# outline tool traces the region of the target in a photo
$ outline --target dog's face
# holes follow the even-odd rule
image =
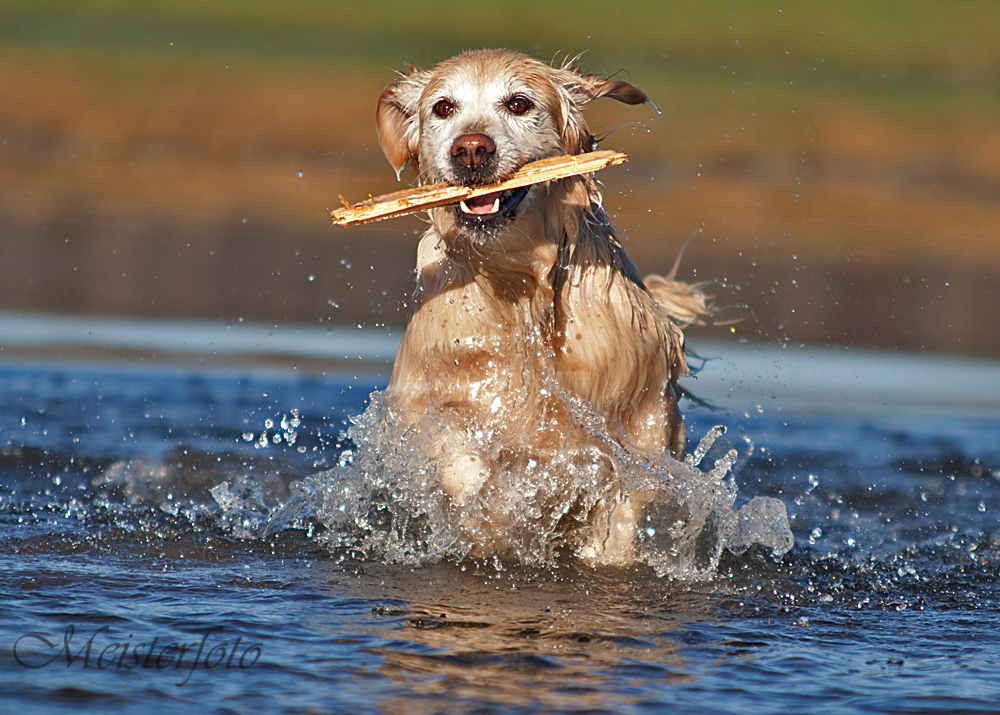
[[[626,83],[580,74],[574,61],[557,69],[510,50],[485,50],[464,53],[425,71],[410,66],[411,73],[388,86],[379,101],[377,119],[380,144],[398,176],[408,162],[417,169],[421,182],[445,182],[456,185],[478,185],[504,180],[524,164],[543,158],[590,151],[594,143],[582,115],[583,104],[597,96],[609,96],[632,105],[646,101],[644,93]],[[492,236],[531,204],[531,187],[477,197],[455,208],[457,223],[469,233]]]
[[[566,150],[557,122],[559,111],[558,92],[545,75],[530,71],[531,65],[493,56],[483,61],[457,63],[434,72],[423,92],[418,107],[420,130],[418,147],[420,171],[425,180],[461,185],[478,185],[506,179],[523,164],[542,158],[564,154]],[[494,231],[515,217],[529,190],[525,187],[462,202],[455,214],[468,229]]]

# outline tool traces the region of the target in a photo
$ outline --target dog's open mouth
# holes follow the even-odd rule
[[[511,219],[515,217],[517,208],[528,192],[529,187],[521,187],[487,194],[462,201],[456,209],[460,217],[467,221],[477,223],[486,222],[496,219]]]

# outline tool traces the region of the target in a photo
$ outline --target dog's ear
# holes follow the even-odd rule
[[[581,79],[589,89],[591,100],[603,97],[608,97],[629,105],[643,104],[648,101],[648,97],[643,91],[624,81],[601,78],[597,75],[581,75]]]
[[[574,154],[591,150],[594,143],[582,115],[581,108],[589,101],[603,97],[608,97],[630,105],[642,104],[649,101],[646,93],[627,82],[607,78],[594,74],[581,74],[579,67],[579,57],[573,57],[565,62],[560,69],[564,72],[563,89],[568,96],[571,106],[565,108],[563,137],[569,153]]]
[[[376,115],[377,132],[380,146],[399,179],[402,171],[410,162],[417,171],[419,134],[417,113],[420,95],[429,77],[429,73],[407,63],[410,74],[400,78],[386,87],[378,101]]]
[[[579,64],[580,54],[572,57],[567,57],[560,69],[575,76],[577,86],[570,89],[584,94],[584,102],[602,97],[609,97],[630,105],[642,104],[650,100],[645,93],[629,83],[618,80],[614,80],[594,74],[582,74]]]

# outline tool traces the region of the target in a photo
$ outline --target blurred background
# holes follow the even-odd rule
[[[400,188],[377,144],[373,120],[376,98],[407,60],[425,67],[468,48],[507,46],[546,60],[584,51],[583,70],[619,75],[646,91],[662,111],[598,101],[588,109],[591,129],[607,136],[601,147],[628,152],[629,164],[604,171],[605,203],[642,273],[668,272],[687,236],[699,232],[683,258],[683,278],[716,281],[720,303],[744,306],[737,325],[693,330],[691,336],[771,344],[863,346],[924,352],[1000,357],[1000,3],[845,0],[837,3],[704,0],[696,2],[528,2],[345,3],[316,0],[0,0],[0,313],[114,316],[322,326],[400,326],[405,320],[420,218],[412,217],[349,229],[331,227],[329,213],[341,194],[353,201]]]

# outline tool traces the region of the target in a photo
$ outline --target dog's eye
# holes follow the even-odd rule
[[[521,95],[515,95],[508,100],[506,104],[507,109],[513,114],[518,115],[522,115],[532,108],[533,105],[529,99]]]
[[[440,100],[434,105],[432,110],[437,117],[446,118],[454,114],[455,110],[454,105],[448,100]]]

